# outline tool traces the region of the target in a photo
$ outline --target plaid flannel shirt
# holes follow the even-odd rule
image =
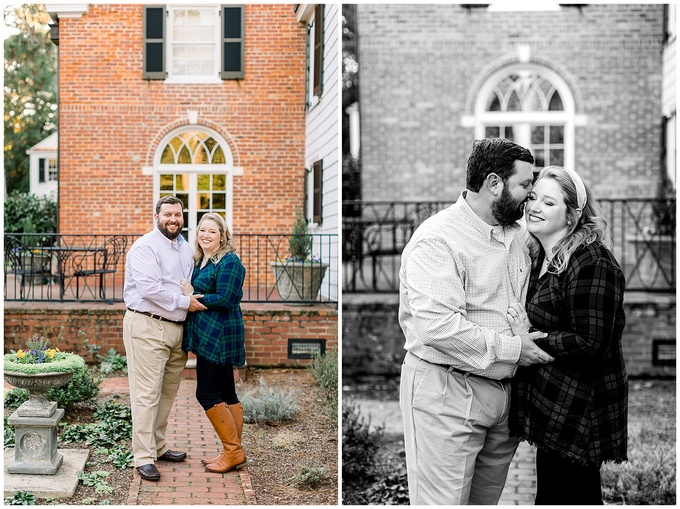
[[[245,269],[235,252],[228,253],[216,264],[210,261],[201,269],[199,264],[194,268],[192,282],[195,293],[205,295],[200,300],[208,310],[189,313],[184,326],[183,349],[216,364],[230,364],[238,366],[245,364],[244,325],[240,304],[243,294],[242,288],[245,277]]]
[[[536,344],[554,357],[555,361],[546,365],[520,367],[514,380],[510,424],[512,432],[545,450],[557,453],[576,462],[597,465],[609,460],[620,462],[627,458],[627,403],[628,385],[621,340],[625,322],[623,300],[625,283],[623,273],[610,251],[598,242],[578,249],[571,256],[567,269],[559,275],[547,273],[539,279],[537,267],[532,271],[527,306],[528,316],[534,328],[548,333],[548,337],[537,340]],[[540,268],[542,257],[537,264]]]

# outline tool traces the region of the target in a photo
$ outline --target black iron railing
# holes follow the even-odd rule
[[[4,300],[9,301],[42,301],[119,302],[123,300],[126,254],[139,235],[100,234],[92,235],[50,234],[4,234]],[[303,263],[288,260],[290,235],[278,234],[235,234],[237,252],[246,269],[243,302],[278,302],[282,300],[292,304],[337,303],[339,279],[338,271],[339,259],[338,234],[312,234],[312,259]],[[309,282],[316,282],[317,288],[308,289]]]
[[[398,291],[400,259],[401,252],[415,230],[426,218],[451,205],[451,202],[343,202],[342,258],[343,262],[343,291],[361,293]],[[609,230],[613,243],[613,251],[626,276],[626,289],[634,291],[675,292],[675,200],[637,199],[614,200],[600,199],[600,203],[609,225]],[[658,219],[665,216],[665,225]]]

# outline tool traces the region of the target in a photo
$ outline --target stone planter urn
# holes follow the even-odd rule
[[[329,265],[321,262],[303,261],[278,261],[271,263],[275,275],[277,288],[282,301],[288,304],[295,305],[311,305],[318,295],[320,287]]]
[[[13,361],[17,354],[5,354],[4,375],[5,381],[17,388],[27,389],[30,395],[28,400],[19,407],[9,418],[7,423],[15,427],[15,460],[8,465],[9,474],[27,474],[56,475],[63,460],[63,455],[57,452],[57,435],[58,425],[64,415],[64,409],[57,409],[57,403],[46,399],[46,392],[50,389],[65,385],[72,379],[75,371],[86,364],[81,357],[71,354],[61,354],[65,359],[42,364],[18,364]],[[23,371],[15,371],[11,368],[19,368]]]
[[[24,269],[27,273],[24,277],[31,278],[31,283],[40,285],[49,282],[51,260],[51,256],[44,253],[23,253],[21,256],[21,262]]]

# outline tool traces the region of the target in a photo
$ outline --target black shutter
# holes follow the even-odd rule
[[[322,92],[323,66],[323,54],[324,22],[324,4],[320,4],[315,7],[314,36],[314,85],[313,92],[315,96],[320,96]]]
[[[222,58],[221,79],[244,79],[244,5],[230,5],[228,6],[222,6],[221,14],[222,35],[221,46]]]
[[[39,175],[38,176],[38,180],[41,184],[45,182],[45,159],[43,158],[39,158],[38,161],[38,171]]]
[[[143,79],[152,80],[164,80],[166,77],[165,62],[165,27],[166,11],[165,6],[143,6]]]
[[[317,224],[322,224],[322,186],[323,164],[322,160],[314,162],[313,169],[313,222]]]

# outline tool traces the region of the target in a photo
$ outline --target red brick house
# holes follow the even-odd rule
[[[338,30],[325,24],[338,23],[337,8],[303,4],[185,5],[93,4],[45,4],[53,20],[50,36],[58,46],[59,120],[59,233],[63,235],[140,235],[153,228],[153,206],[162,195],[177,195],[185,202],[185,236],[192,242],[199,218],[208,211],[221,213],[238,239],[238,235],[290,235],[297,208],[306,211],[311,233],[324,232],[335,244],[328,260],[336,283],[327,286],[324,303],[308,307],[287,307],[279,303],[243,303],[248,364],[253,365],[305,365],[308,351],[337,348],[337,211],[337,195],[326,200],[326,193],[337,190],[337,151],[310,147],[309,122],[337,101],[336,88],[316,86],[319,80],[336,80]],[[120,329],[125,305],[72,304],[24,302],[5,306],[5,348],[18,348],[32,333],[60,339],[60,348],[82,352],[81,335],[103,348],[123,351]],[[268,271],[271,259],[239,252],[251,275],[261,271],[271,288],[273,274]],[[323,125],[325,133],[337,132],[337,115],[325,115],[332,123]],[[122,265],[118,265],[117,282],[122,282]],[[281,254],[285,254],[288,242],[281,242]]]

